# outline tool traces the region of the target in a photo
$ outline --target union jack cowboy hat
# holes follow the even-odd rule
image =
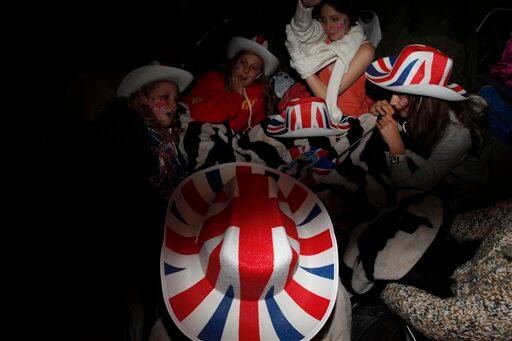
[[[442,52],[434,48],[428,46],[417,44],[413,44],[405,47],[400,53],[398,57],[393,56],[382,58],[372,63],[366,70],[365,75],[370,82],[394,92],[398,92],[437,98],[450,101],[460,101],[468,99],[469,95],[460,85],[454,83],[448,84],[449,79],[454,61]]]
[[[273,117],[270,121],[267,127],[267,131],[270,135],[280,137],[301,137],[324,136],[330,136],[344,134],[349,129],[348,116],[344,118],[341,122],[335,122],[330,116],[324,99],[317,97],[308,97],[306,98],[296,98],[289,101],[285,110],[280,114]]]
[[[170,199],[161,256],[161,276],[164,299],[169,313],[174,322],[185,335],[194,340],[244,339],[269,340],[311,339],[324,325],[335,304],[338,287],[338,260],[336,239],[328,213],[318,198],[304,185],[287,175],[265,166],[247,163],[230,163],[216,166],[194,173],[182,182]]]

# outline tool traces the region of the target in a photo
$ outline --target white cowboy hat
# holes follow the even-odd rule
[[[173,321],[185,335],[194,340],[225,339],[229,340],[244,339],[268,340],[287,339],[311,339],[327,321],[335,303],[338,289],[338,260],[336,240],[331,220],[321,201],[304,185],[290,176],[262,165],[238,162],[219,165],[194,173],[181,183],[171,197],[168,207],[164,240],[161,256],[161,279],[166,306]]]
[[[135,69],[126,75],[121,82],[117,90],[117,96],[127,98],[143,86],[152,82],[163,80],[167,80],[176,84],[178,87],[179,92],[181,92],[189,86],[193,79],[193,75],[187,71],[174,67],[159,65],[147,65]]]
[[[251,40],[238,36],[234,36],[231,40],[228,45],[227,54],[228,58],[233,58],[238,52],[243,50],[250,51],[256,54],[263,59],[264,63],[265,76],[270,76],[277,68],[279,64],[279,60],[268,50],[268,43],[266,39],[261,36],[254,36]]]

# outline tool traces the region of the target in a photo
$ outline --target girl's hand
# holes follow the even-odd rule
[[[377,126],[383,138],[387,144],[389,148],[390,153],[394,155],[405,155],[405,148],[402,140],[400,134],[398,127],[398,123],[393,119],[392,114],[388,113],[380,116],[376,123]]]
[[[374,105],[370,108],[370,112],[374,115],[376,116],[390,114],[388,115],[393,115],[395,112],[395,110],[391,104],[386,100],[382,100],[374,103]]]
[[[304,7],[308,8],[317,5],[322,1],[320,0],[301,0],[302,3]]]
[[[243,87],[242,83],[239,78],[234,75],[232,75],[231,80],[231,87],[232,91],[237,93],[243,96],[243,91],[244,87]]]

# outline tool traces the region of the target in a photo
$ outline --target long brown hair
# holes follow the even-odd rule
[[[263,69],[260,77],[255,82],[261,82],[264,86],[264,96],[265,112],[267,116],[274,114],[275,106],[277,101],[275,93],[272,88],[270,78],[265,75],[264,68],[263,64]],[[247,53],[254,54],[253,52],[245,50],[240,50],[235,56],[228,60],[225,72],[225,78],[226,86],[229,91],[233,91],[231,88],[231,84],[230,79],[231,79],[234,67],[240,57]]]
[[[434,147],[443,136],[450,124],[458,124],[469,129],[472,141],[472,153],[477,153],[486,141],[486,132],[485,121],[483,113],[487,106],[473,97],[465,101],[455,102],[447,101],[435,98],[422,96],[408,95],[409,101],[408,121],[406,127],[409,136],[413,145],[413,149],[421,155],[428,158]],[[459,123],[453,122],[450,118],[450,112],[453,112]]]
[[[130,96],[128,100],[128,105],[138,113],[146,126],[151,128],[156,131],[167,141],[175,140],[177,136],[172,136],[169,129],[165,127],[162,127],[157,118],[149,106],[144,102],[143,97],[148,97],[152,91],[160,81],[156,81],[147,84],[143,86],[137,91]],[[175,127],[178,123],[179,126],[179,119],[177,122],[177,115],[174,115],[171,123],[171,127]]]

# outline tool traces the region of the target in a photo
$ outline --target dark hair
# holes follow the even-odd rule
[[[352,27],[356,25],[358,16],[358,12],[357,9],[345,0],[322,0],[319,5],[315,6],[313,14],[315,18],[320,18],[320,11],[324,5],[329,5],[333,7],[337,11],[344,14],[348,16],[349,22],[349,26]]]
[[[408,114],[410,120],[407,124],[406,128],[412,143],[412,149],[424,157],[429,157],[435,145],[443,136],[450,123],[454,123],[450,118],[450,111],[453,112],[460,125],[468,128],[471,134],[472,146],[471,152],[476,154],[486,141],[486,135],[485,120],[482,112],[487,108],[483,104],[478,102],[473,98],[463,101],[457,102],[447,101],[431,97],[408,95],[410,108]]]
[[[276,101],[276,96],[274,91],[272,87],[270,79],[265,74],[265,66],[264,63],[262,67],[261,76],[255,82],[261,82],[264,86],[264,93],[265,111],[266,115],[270,115],[274,114],[275,107]],[[239,58],[248,53],[255,54],[254,52],[249,51],[245,50],[241,50],[235,54],[235,56],[228,60],[224,74],[225,74],[225,80],[226,86],[229,91],[232,91],[230,81],[234,67]]]

